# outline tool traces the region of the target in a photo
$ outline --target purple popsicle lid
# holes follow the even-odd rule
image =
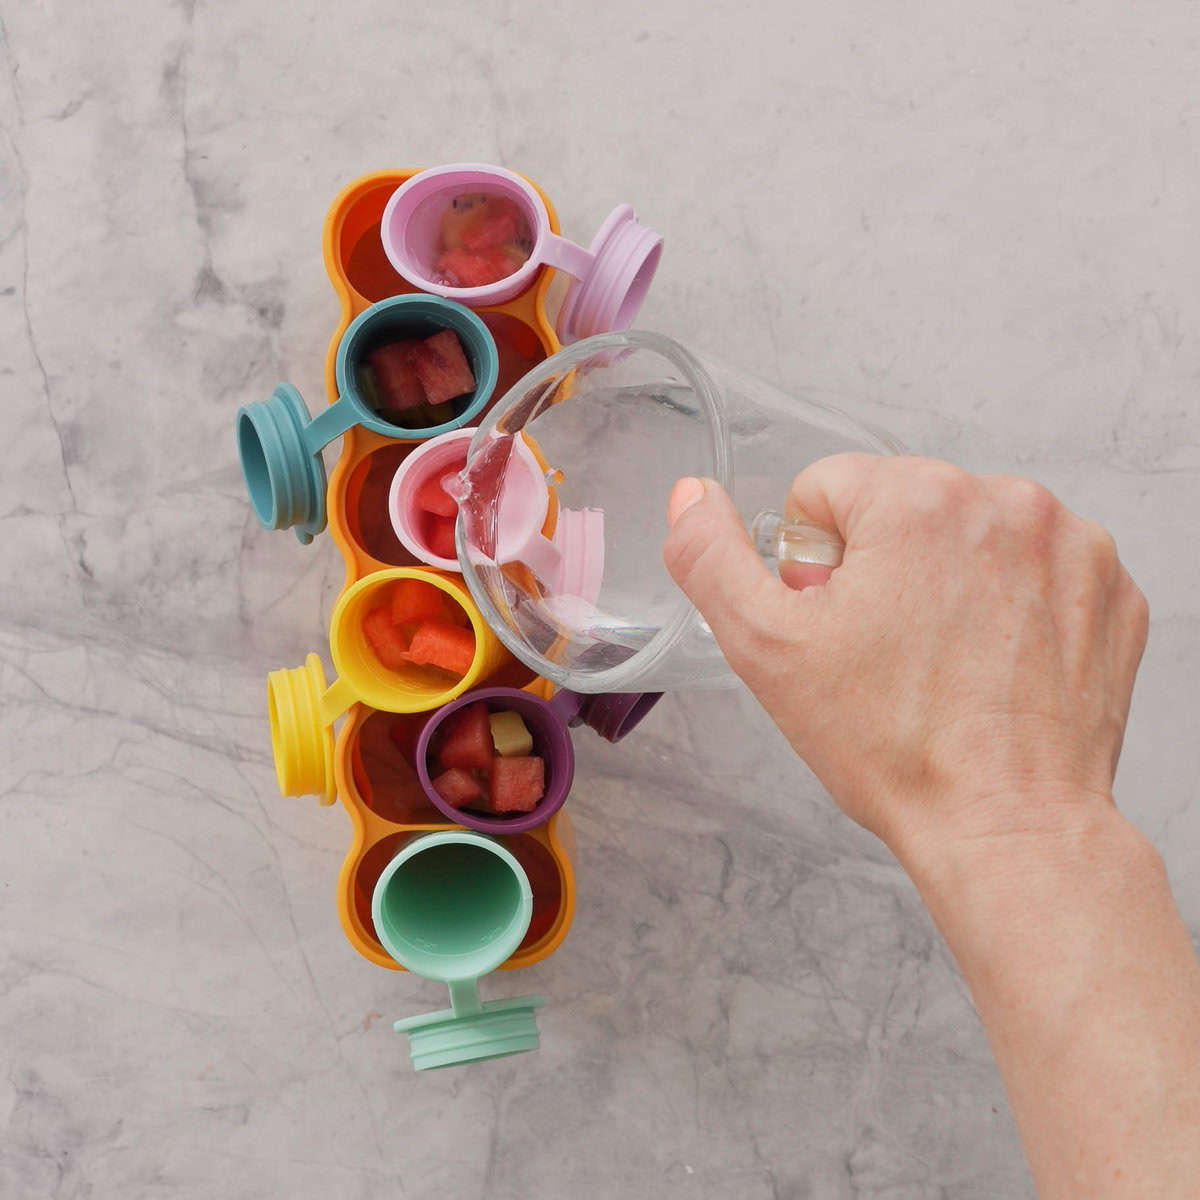
[[[415,752],[415,766],[419,780],[431,803],[451,821],[482,833],[511,834],[527,832],[548,820],[565,802],[573,780],[575,756],[566,720],[550,703],[524,690],[505,687],[491,687],[470,691],[432,714],[419,734]],[[533,737],[535,753],[543,759],[545,766],[545,788],[543,797],[529,813],[490,814],[455,808],[434,788],[428,765],[430,746],[438,728],[454,713],[478,701],[486,702],[490,709],[516,712],[524,721]]]

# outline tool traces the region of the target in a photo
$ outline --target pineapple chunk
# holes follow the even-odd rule
[[[502,757],[520,757],[532,755],[533,741],[530,732],[520,715],[511,711],[490,713],[489,719],[493,743],[498,755]]]

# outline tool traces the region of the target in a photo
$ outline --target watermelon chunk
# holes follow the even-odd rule
[[[427,512],[444,517],[454,517],[457,513],[457,504],[443,488],[439,477],[430,477],[415,492],[414,499],[417,506]]]
[[[435,666],[461,677],[467,673],[475,657],[476,642],[473,630],[461,628],[442,620],[429,620],[420,624],[414,634],[408,652],[408,661],[414,664]]]
[[[518,812],[532,812],[545,794],[545,761],[539,756],[520,756],[515,757],[498,757],[493,761],[489,789],[490,808],[495,813]]]
[[[504,279],[518,268],[526,258],[519,252],[501,248],[482,252],[472,252],[465,249],[446,250],[439,254],[434,264],[434,276],[437,283],[454,287],[479,287]]]
[[[380,399],[380,414],[399,413],[430,403],[417,369],[417,360],[424,354],[422,341],[414,339],[406,339],[377,347],[367,355]]]
[[[455,520],[450,517],[433,517],[430,523],[426,540],[431,553],[440,558],[452,560],[456,560],[457,554],[455,539]]]
[[[440,247],[445,250],[461,249],[463,232],[482,216],[488,197],[486,193],[479,193],[462,193],[453,197],[442,215],[440,222]]]
[[[395,624],[387,606],[381,606],[371,610],[362,621],[363,634],[379,662],[387,668],[395,670],[405,667],[409,661],[408,653],[409,646],[402,632]]]
[[[480,783],[470,771],[459,767],[450,767],[432,781],[433,787],[449,804],[456,808],[461,808],[483,799],[485,793]]]
[[[482,198],[482,203],[476,205],[460,230],[459,235],[461,246],[471,252],[488,251],[523,240],[528,244],[532,241],[529,224],[517,203],[509,196],[491,195]]]
[[[474,391],[476,380],[459,339],[453,330],[446,329],[424,340],[421,351],[415,356],[415,369],[426,398],[427,403],[434,406]]]
[[[462,708],[451,714],[442,725],[438,759],[443,770],[456,767],[465,770],[491,771],[493,765],[494,753],[489,721],[489,713],[485,702],[479,701]]]
[[[444,593],[433,584],[417,578],[404,578],[395,581],[391,588],[391,620],[398,624],[415,624],[439,617],[443,614]]]

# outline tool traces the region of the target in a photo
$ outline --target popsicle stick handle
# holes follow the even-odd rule
[[[459,979],[448,981],[452,1007],[455,1017],[475,1015],[483,1011],[477,979]]]
[[[789,521],[777,510],[763,510],[753,520],[750,531],[751,537],[757,551],[769,564],[801,563],[832,567],[841,566],[844,550],[844,543],[838,534],[807,522]]]
[[[585,278],[594,266],[595,258],[589,251],[567,239],[548,233],[543,238],[541,253],[544,262],[579,279]]]
[[[338,676],[320,697],[319,706],[319,715],[322,726],[330,726],[360,699],[353,684],[343,676]]]
[[[306,450],[311,455],[317,455],[323,447],[344,434],[353,426],[358,423],[359,417],[351,403],[342,396],[336,402],[322,410],[304,429],[301,436]]]

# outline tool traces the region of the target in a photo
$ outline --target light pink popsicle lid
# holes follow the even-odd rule
[[[628,329],[642,306],[659,263],[663,245],[662,237],[638,221],[631,206],[622,203],[611,212],[588,247],[593,261],[591,272],[571,283],[557,320],[557,331],[563,343],[571,343],[596,334]]]
[[[458,301],[473,308],[507,302],[531,287],[541,267],[552,267],[573,277],[556,324],[561,341],[572,342],[597,333],[628,329],[645,298],[661,257],[663,238],[637,220],[632,207],[622,203],[609,214],[587,249],[551,231],[549,214],[538,192],[521,176],[504,168],[480,163],[455,163],[419,171],[396,190],[387,203],[379,230],[385,253],[397,273],[421,290]],[[492,283],[473,287],[450,286],[434,277],[433,264],[442,214],[455,197],[477,192],[501,194],[519,206],[528,222],[533,244],[528,260],[510,274]]]
[[[531,570],[543,587],[547,604],[594,604],[601,590],[604,566],[604,514],[598,509],[575,510],[558,508],[552,539],[542,533],[549,508],[549,482],[522,434],[495,436],[493,494],[484,496],[476,489],[473,499],[478,507],[467,528],[469,552],[501,566],[519,562]]]

